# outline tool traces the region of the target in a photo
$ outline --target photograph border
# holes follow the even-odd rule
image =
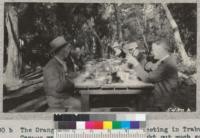
[[[197,72],[196,101],[196,112],[143,112],[141,113],[146,113],[147,117],[147,120],[158,120],[179,119],[200,119],[200,90],[199,86],[200,82],[199,83],[200,77],[200,48],[199,43],[200,45],[200,33],[199,35],[200,29],[200,0],[139,0],[108,0],[100,0],[102,1],[96,0],[5,0],[0,2],[0,21],[1,19],[0,31],[1,35],[0,40],[1,45],[0,50],[0,63],[2,66],[0,66],[0,79],[1,77],[0,86],[1,91],[0,94],[0,104],[1,102],[0,111],[0,120],[13,119],[13,120],[17,119],[30,120],[36,120],[40,119],[48,120],[52,120],[53,116],[54,113],[41,112],[13,113],[3,113],[3,60],[4,34],[4,3],[7,2],[31,2],[29,3],[36,2],[48,2],[55,3],[53,2],[64,3],[159,3],[163,2],[168,3],[197,3],[197,66],[196,64]],[[96,113],[103,114],[126,114],[127,112],[77,112],[74,114],[91,114],[93,113],[98,114]],[[62,112],[65,114],[73,114],[73,112]],[[133,113],[139,113],[137,112],[132,112]],[[131,112],[128,112],[130,114]]]

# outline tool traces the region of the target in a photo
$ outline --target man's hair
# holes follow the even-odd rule
[[[154,42],[152,43],[154,43],[161,46],[166,50],[169,52],[172,52],[172,48],[168,40],[163,38],[159,39],[158,39]],[[163,45],[160,45],[161,44]]]

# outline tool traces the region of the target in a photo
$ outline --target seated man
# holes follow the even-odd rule
[[[154,66],[151,72],[147,73],[141,65],[137,60],[137,59],[131,56],[127,58],[129,63],[132,63],[137,73],[138,78],[145,82],[149,82],[155,84],[152,97],[151,96],[148,102],[147,102],[151,109],[158,111],[166,111],[172,102],[172,94],[176,92],[178,80],[178,75],[176,59],[171,53],[170,55],[170,48],[169,46],[165,40],[159,40],[152,44],[152,51],[151,51],[154,57],[158,61]]]
[[[50,45],[51,49],[50,53],[55,55],[46,65],[43,70],[44,80],[44,89],[46,94],[47,100],[49,106],[49,110],[47,111],[65,111],[66,109],[69,111],[80,111],[81,109],[81,105],[80,101],[76,98],[73,97],[74,89],[74,85],[72,81],[70,80],[68,72],[69,72],[69,68],[67,66],[65,61],[70,55],[73,49],[72,45],[65,40],[63,36],[60,36],[50,42]]]

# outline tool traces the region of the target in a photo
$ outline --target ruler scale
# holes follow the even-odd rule
[[[142,130],[108,130],[97,130],[93,131],[89,130],[78,130],[74,131],[68,130],[55,130],[54,133],[54,138],[146,138],[146,133]]]

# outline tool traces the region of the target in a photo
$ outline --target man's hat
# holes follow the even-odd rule
[[[57,37],[50,42],[49,44],[51,48],[50,53],[52,53],[56,51],[58,49],[68,44],[64,37],[65,36],[59,36]]]

